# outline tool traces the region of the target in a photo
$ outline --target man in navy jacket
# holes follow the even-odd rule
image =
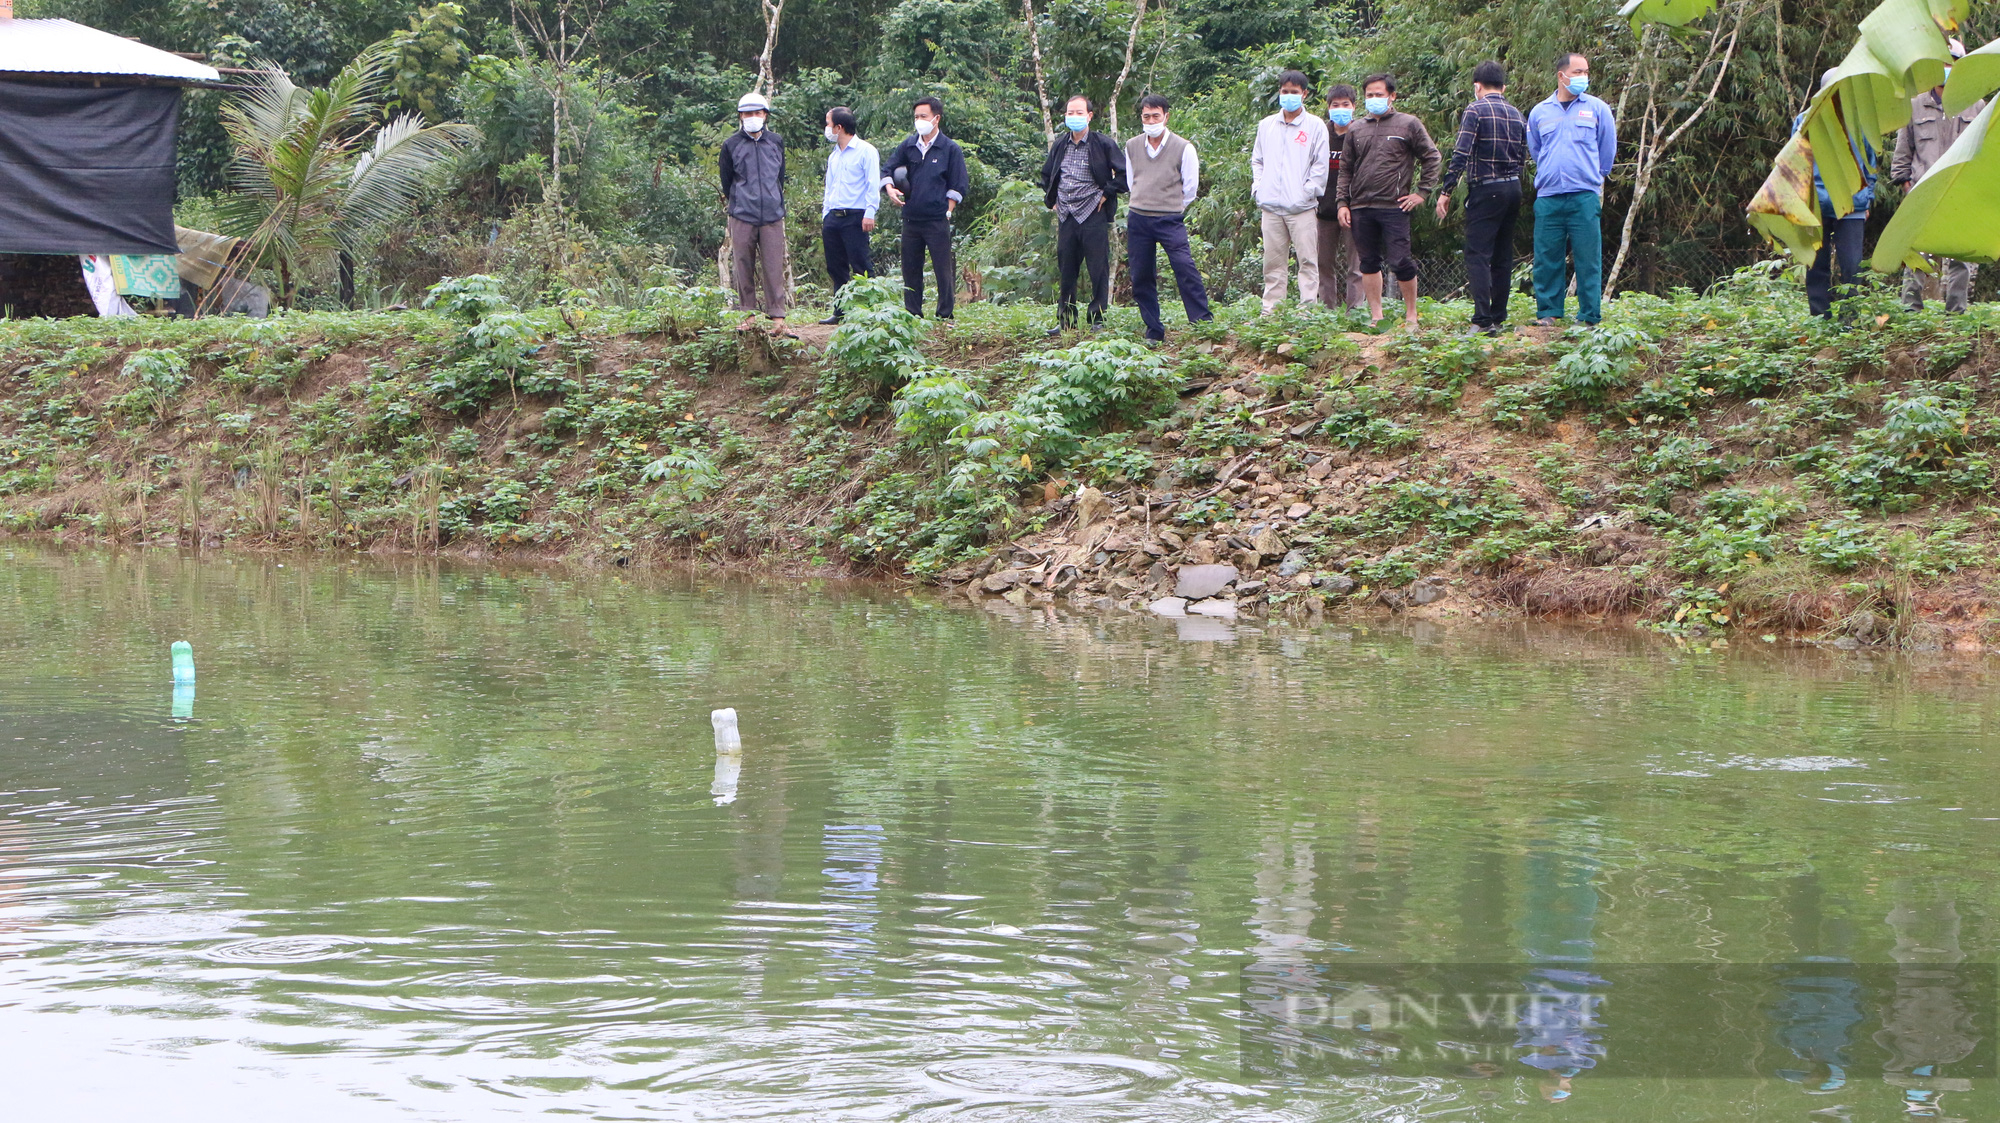
[[[903,209],[901,259],[907,311],[922,316],[924,254],[928,249],[938,287],[936,314],[941,319],[953,318],[955,287],[950,218],[969,190],[969,176],[963,152],[958,144],[942,133],[942,102],[936,97],[923,97],[913,105],[914,132],[900,143],[883,166],[883,184],[892,202]]]

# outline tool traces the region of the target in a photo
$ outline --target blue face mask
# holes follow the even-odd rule
[[[1070,114],[1065,117],[1065,125],[1071,132],[1082,132],[1088,127],[1089,121],[1087,117],[1083,115]]]
[[[1573,95],[1580,96],[1586,93],[1589,88],[1589,80],[1587,75],[1573,75],[1568,79],[1567,88]]]
[[[1336,107],[1328,109],[1328,118],[1331,123],[1337,126],[1344,127],[1351,124],[1353,117],[1353,107]]]
[[[1280,93],[1278,101],[1281,110],[1287,113],[1294,113],[1299,111],[1303,104],[1303,95],[1295,93]]]
[[[1390,100],[1386,97],[1376,97],[1372,96],[1366,98],[1364,103],[1367,113],[1372,116],[1385,116],[1390,110]]]

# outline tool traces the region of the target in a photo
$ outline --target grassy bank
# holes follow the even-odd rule
[[[1787,634],[1924,647],[2000,644],[1993,576],[2000,559],[1994,318],[1906,313],[1864,297],[1849,329],[1808,319],[1795,286],[1759,273],[1705,297],[1621,297],[1597,332],[1525,328],[1495,342],[1462,336],[1463,305],[1427,305],[1423,333],[1374,336],[1318,311],[1258,318],[1249,302],[1148,349],[1128,308],[1099,335],[1046,339],[1050,309],[972,305],[949,325],[907,318],[888,285],[865,292],[846,329],[794,341],[737,333],[716,289],[655,289],[640,306],[516,308],[478,278],[445,283],[430,310],[239,321],[24,321],[0,326],[0,521],[14,534],[202,548],[324,548],[564,555],[619,564],[677,559],[798,571],[905,573],[978,596],[1137,608],[1174,593],[1184,564],[1234,564],[1238,578],[1209,608],[1315,614],[1363,607],[1438,614],[1624,617],[1706,640]]]

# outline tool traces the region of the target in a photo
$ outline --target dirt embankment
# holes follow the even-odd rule
[[[1995,508],[1963,500],[1868,521],[1878,541],[1953,540],[1938,571],[1914,573],[1883,549],[1857,565],[1817,566],[1745,549],[1739,563],[1689,573],[1689,538],[1618,501],[1641,487],[1638,477],[1656,469],[1624,433],[1607,442],[1582,418],[1498,427],[1492,420],[1496,386],[1468,381],[1450,411],[1417,416],[1421,437],[1391,453],[1359,447],[1327,417],[1345,403],[1269,391],[1287,368],[1285,358],[1225,344],[1211,350],[1227,362],[1221,377],[1185,396],[1175,423],[1205,414],[1211,403],[1247,414],[1260,433],[1260,448],[1228,459],[1201,488],[1097,487],[1053,480],[1041,527],[940,574],[939,583],[957,596],[1165,615],[1322,617],[1330,613],[1392,613],[1425,619],[1544,618],[1650,626],[1697,642],[1725,642],[1730,635],[1976,653],[2000,645],[2000,585],[1994,567]],[[1408,551],[1415,568],[1382,565],[1424,532],[1423,519],[1380,525],[1400,486],[1405,507],[1413,497],[1457,511],[1473,496],[1511,493],[1508,520],[1540,524],[1546,532],[1484,550]],[[1836,500],[1801,487],[1798,472],[1753,463],[1721,480],[1692,480],[1663,504],[1693,524],[1730,489],[1801,497],[1787,519],[1795,528],[1849,516]],[[1378,386],[1421,382],[1376,335],[1351,335],[1354,368],[1370,372]],[[1487,350],[1486,368],[1505,371],[1510,359],[1546,363],[1554,332],[1525,329]],[[1707,418],[1707,433],[1744,430],[1757,410],[1732,405]],[[1184,434],[1169,430],[1143,444],[1166,470]],[[1636,430],[1641,423],[1614,407],[1613,424]],[[1203,518],[1189,527],[1187,513],[1206,504]],[[1963,373],[1990,382],[1991,371]]]
[[[1974,651],[1999,642],[1994,576],[2000,496],[1977,469],[1999,426],[1991,412],[2000,348],[1977,329],[1877,337],[1859,359],[1787,327],[1761,354],[1721,348],[1757,311],[1673,312],[1692,332],[1601,343],[1529,328],[1493,344],[1438,332],[1387,338],[1245,322],[1166,351],[1180,394],[1151,415],[1118,423],[1020,493],[985,497],[975,526],[951,489],[948,455],[899,431],[890,401],[845,379],[825,355],[830,328],[803,326],[798,342],[681,323],[652,328],[549,317],[504,361],[474,347],[466,328],[429,315],[302,316],[267,325],[40,323],[0,329],[0,516],[12,534],[181,548],[409,551],[934,580],[955,595],[1111,611],[1228,616],[1400,613],[1432,618],[1549,617],[1642,622],[1693,640],[1772,635]],[[997,409],[1020,393],[1047,341],[997,313],[935,328],[922,344]],[[1956,428],[1893,446],[1897,418],[1926,409]]]

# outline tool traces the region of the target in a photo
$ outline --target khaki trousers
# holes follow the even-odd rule
[[[1287,294],[1288,254],[1296,257],[1298,265],[1298,297],[1301,304],[1312,304],[1319,300],[1319,220],[1312,209],[1295,214],[1283,215],[1260,210],[1263,247],[1264,281],[1261,306],[1266,313],[1272,312]]]
[[[1338,310],[1344,308],[1363,308],[1365,303],[1359,267],[1359,256],[1354,244],[1352,228],[1342,228],[1336,218],[1320,218],[1318,226],[1318,274],[1319,298],[1327,307]]]
[[[747,311],[755,308],[757,273],[761,271],[765,297],[762,310],[773,319],[785,318],[787,310],[787,245],[783,220],[755,226],[731,215],[726,222],[731,243],[732,279],[737,309]]]

